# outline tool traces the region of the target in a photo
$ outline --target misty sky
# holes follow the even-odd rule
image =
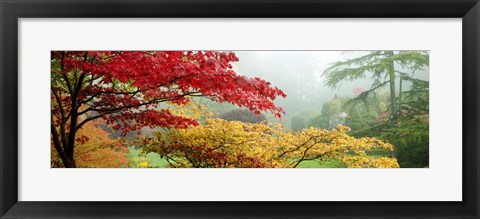
[[[239,74],[251,77],[259,77],[270,82],[281,89],[287,94],[287,98],[276,101],[277,106],[283,107],[286,112],[284,120],[288,119],[304,110],[321,110],[322,104],[331,99],[336,95],[344,97],[353,97],[353,89],[357,87],[365,89],[370,88],[372,81],[369,77],[351,82],[343,82],[340,88],[334,90],[328,87],[324,86],[324,80],[322,76],[323,71],[333,63],[338,61],[342,61],[364,55],[369,51],[267,51],[234,51],[239,59],[239,62],[234,63],[234,68]],[[429,79],[428,72],[428,68],[427,71],[417,73],[415,77],[425,80]]]

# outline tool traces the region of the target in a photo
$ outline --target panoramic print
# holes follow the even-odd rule
[[[429,168],[429,51],[390,51],[51,51],[51,168]]]

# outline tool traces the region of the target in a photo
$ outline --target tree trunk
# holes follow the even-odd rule
[[[391,128],[396,128],[397,118],[397,106],[396,97],[395,78],[394,66],[394,62],[393,60],[388,69],[389,79],[390,88],[391,114],[390,118]],[[397,148],[394,148],[393,155],[391,155],[395,158],[399,157],[398,156],[398,152]],[[389,51],[388,53],[387,51],[388,56],[393,56],[393,51]]]
[[[66,156],[68,157],[61,157],[62,159],[63,164],[65,168],[76,168],[76,164],[74,158],[72,157]]]
[[[75,159],[72,157],[74,156],[70,157],[69,156],[68,160],[62,162],[64,162],[64,167],[67,168],[76,168],[76,166]]]
[[[58,133],[56,133],[56,129],[55,131],[52,131],[52,137],[54,144],[55,149],[57,153],[61,159],[63,164],[65,168],[75,168],[76,166],[73,156],[70,156],[64,151],[62,146],[58,138]],[[53,128],[53,125],[52,126]]]
[[[68,134],[68,138],[66,152],[68,159],[68,167],[66,163],[65,166],[67,168],[74,168],[76,167],[74,158],[74,154],[75,140],[77,130],[76,129],[78,119],[76,110],[72,110],[71,113],[70,126],[70,130]],[[76,107],[77,106],[72,104],[72,106]]]
[[[398,114],[402,115],[402,85],[403,79],[402,77],[398,78],[400,79],[399,87],[399,91],[398,104],[397,102],[398,108]]]
[[[60,157],[65,168],[66,167],[75,167],[75,163],[73,159],[73,156],[71,157],[66,153],[64,149],[64,145],[62,145],[62,143],[61,139],[65,138],[63,137],[65,136],[60,136],[53,122],[53,116],[50,118],[52,119],[51,124],[51,131],[54,147],[56,151]],[[61,124],[62,127],[65,124]]]
[[[78,110],[77,99],[85,76],[86,75],[82,73],[79,78],[71,95],[72,101],[71,100],[70,122],[70,127],[68,135],[67,146],[65,149],[66,150],[67,158],[68,158],[67,163],[64,163],[65,167],[68,168],[76,168],[76,165],[74,157],[75,141],[76,134],[77,130],[78,120]],[[86,56],[85,59],[86,61]]]

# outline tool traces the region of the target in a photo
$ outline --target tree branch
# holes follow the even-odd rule
[[[63,120],[67,117],[65,117],[65,113],[63,109],[63,105],[61,99],[55,91],[53,86],[51,86],[52,93],[53,93],[56,100],[59,106],[59,110],[62,117],[62,121]]]
[[[61,158],[64,165],[67,160],[68,162],[68,158],[60,142],[58,133],[56,129],[54,124],[53,115],[51,117],[51,132],[53,140],[54,146],[57,152]]]
[[[110,109],[99,109],[89,108],[85,110],[78,113],[78,115],[84,114],[85,113],[89,111],[104,112],[100,114],[89,118],[88,118],[83,121],[77,126],[77,130],[83,126],[86,123],[95,119],[111,114],[118,112],[125,109],[143,106],[146,105],[175,100],[187,96],[199,96],[197,95],[193,95],[199,92],[190,92],[174,97],[175,98],[163,99],[159,99],[139,104],[131,105]]]

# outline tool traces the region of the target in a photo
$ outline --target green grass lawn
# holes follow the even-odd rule
[[[146,155],[146,160],[149,164],[151,167],[158,168],[166,167],[168,164],[168,162],[164,159],[160,158],[160,157],[158,154],[151,152]],[[141,154],[141,149],[136,147],[128,147],[128,154],[127,156],[129,160],[129,162],[135,158],[137,157],[138,159],[140,152]]]
[[[298,167],[301,168],[344,168],[345,166],[343,163],[335,159],[331,159],[323,161],[316,160],[302,161],[304,162],[300,163]]]
[[[147,156],[148,161],[152,167],[159,168],[165,167],[169,164],[166,159],[160,158],[161,157],[157,154],[152,152],[150,152]]]

